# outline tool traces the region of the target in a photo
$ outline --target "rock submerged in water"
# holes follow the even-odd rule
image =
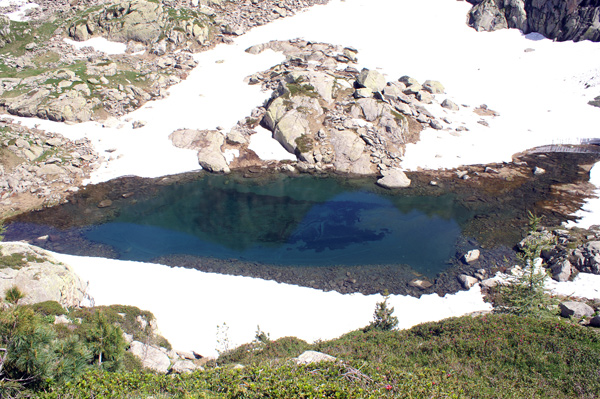
[[[402,170],[398,169],[389,169],[381,172],[383,177],[377,180],[377,184],[385,188],[391,189],[396,188],[405,188],[410,186],[411,181]]]

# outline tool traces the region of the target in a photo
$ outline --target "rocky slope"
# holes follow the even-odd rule
[[[571,40],[573,41],[590,40],[595,42],[600,41],[600,0],[572,0],[568,1],[560,0],[468,0],[474,5],[473,9],[469,12],[468,23],[478,31],[491,31],[508,28],[514,28],[519,29],[525,33],[538,32],[548,38],[563,41]]]
[[[252,1],[168,1],[128,0],[103,1],[99,0],[61,1],[38,0],[39,6],[28,11],[29,22],[16,22],[0,15],[0,107],[10,114],[27,117],[36,117],[58,121],[84,122],[90,120],[102,120],[110,115],[119,116],[138,108],[149,100],[166,96],[166,88],[186,78],[188,71],[196,65],[192,54],[223,42],[229,42],[231,36],[239,35],[251,28],[294,13],[299,9],[326,2],[322,0]],[[90,47],[77,49],[65,42],[66,38],[82,41],[100,37],[127,45],[126,53],[113,55],[96,51]],[[0,11],[10,11],[9,7],[0,7]]]
[[[254,109],[249,116],[242,120],[229,132],[215,131],[180,130],[172,133],[171,140],[178,147],[198,150],[199,163],[205,169],[216,172],[227,172],[231,169],[270,165],[260,159],[248,146],[259,125],[271,132],[273,137],[289,152],[297,157],[296,162],[273,166],[289,172],[333,172],[357,175],[384,175],[380,184],[389,187],[407,186],[410,182],[399,169],[406,144],[417,142],[422,129],[431,128],[452,134],[461,131],[468,130],[455,114],[461,107],[448,99],[440,101],[435,97],[444,93],[445,89],[439,81],[429,80],[421,83],[406,75],[390,81],[377,70],[364,69],[360,71],[355,68],[358,54],[355,49],[323,43],[316,43],[298,39],[289,41],[274,41],[249,48],[247,52],[257,54],[267,49],[282,52],[288,60],[267,70],[248,77],[249,84],[260,84],[264,90],[272,90],[272,96],[265,104]],[[486,124],[485,118],[492,118],[498,114],[482,105],[472,110],[481,117],[480,123]],[[229,162],[227,154],[236,154]],[[435,107],[438,118],[431,111]]]
[[[81,184],[99,164],[100,159],[87,139],[71,141],[58,134],[47,133],[36,129],[29,129],[9,120],[0,120],[0,214],[4,216],[44,205],[49,205],[62,202],[66,195],[77,190]]]

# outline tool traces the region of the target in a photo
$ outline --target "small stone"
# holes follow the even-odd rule
[[[452,110],[453,111],[457,111],[459,110],[459,106],[450,100],[449,99],[446,99],[442,102],[441,106],[446,109]]]
[[[478,260],[480,256],[480,251],[477,249],[473,249],[475,250],[468,251],[463,257],[464,262],[468,264],[474,263],[474,262]]]
[[[493,288],[497,286],[498,285],[498,281],[496,279],[490,278],[490,279],[483,280],[480,284],[484,287],[490,289],[488,288]]]
[[[460,282],[464,289],[469,289],[477,283],[478,281],[476,278],[462,274],[457,277],[459,282]]]
[[[98,203],[97,207],[100,208],[106,208],[111,206],[112,205],[112,201],[110,199],[106,199],[104,200],[103,200],[99,203]]]
[[[62,144],[62,140],[59,138],[50,138],[52,139],[48,139],[46,142],[47,145],[52,146],[54,147],[59,146]]]
[[[420,279],[414,279],[408,283],[409,286],[417,288],[424,290],[433,286],[434,285],[430,282],[426,280]]]
[[[432,128],[436,130],[441,130],[443,129],[443,125],[438,121],[435,119],[431,119],[431,120],[429,123]]]
[[[543,174],[546,173],[546,170],[542,168],[536,166],[533,171],[534,175],[538,176]]]
[[[133,129],[136,129],[141,128],[145,126],[147,122],[145,121],[134,121],[132,124]]]

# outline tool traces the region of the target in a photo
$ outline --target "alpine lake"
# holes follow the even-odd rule
[[[251,169],[226,175],[213,175],[201,172],[150,179],[126,177],[95,185],[88,185],[68,198],[66,203],[19,215],[7,220],[6,241],[23,240],[55,252],[147,262],[198,269],[202,271],[262,278],[330,291],[372,293],[414,294],[455,292],[461,289],[456,276],[485,268],[489,275],[514,263],[516,245],[528,230],[528,212],[541,217],[545,226],[558,226],[579,208],[590,191],[589,170],[600,158],[597,146],[588,146],[559,150],[530,152],[515,159],[512,163],[462,168],[466,172],[448,171],[407,173],[413,182],[409,188],[389,190],[377,186],[374,178],[351,178],[332,175],[293,175]],[[481,250],[480,259],[472,264],[463,262],[463,255],[472,248]],[[429,281],[432,287],[424,289],[409,284],[416,279]],[[533,174],[535,167],[544,169],[545,173]]]

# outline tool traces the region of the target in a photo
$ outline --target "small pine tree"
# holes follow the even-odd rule
[[[268,343],[271,341],[270,338],[270,334],[265,332],[261,329],[259,325],[257,325],[257,330],[255,334],[255,342],[258,343]]]
[[[387,302],[389,298],[389,292],[385,289],[384,296],[384,300],[381,302],[377,302],[373,317],[373,321],[363,330],[365,331],[376,330],[384,331],[388,331],[392,330],[398,326],[398,320],[396,316],[393,316],[394,308],[389,306]]]
[[[551,317],[556,316],[556,301],[545,291],[545,283],[548,278],[546,270],[542,267],[537,267],[533,264],[540,256],[543,250],[551,247],[555,242],[545,237],[543,233],[532,232],[517,257],[522,268],[522,273],[507,283],[499,285],[490,291],[493,297],[494,309],[495,313],[506,313],[524,316]]]
[[[97,361],[98,367],[109,371],[117,371],[122,365],[126,345],[121,328],[109,322],[107,318],[101,311],[97,311],[90,322],[90,327],[86,329],[83,333],[84,338],[95,362]]]
[[[5,293],[5,300],[9,303],[13,305],[17,305],[18,301],[23,298],[25,294],[21,292],[17,286],[12,286],[12,287],[6,290]]]

